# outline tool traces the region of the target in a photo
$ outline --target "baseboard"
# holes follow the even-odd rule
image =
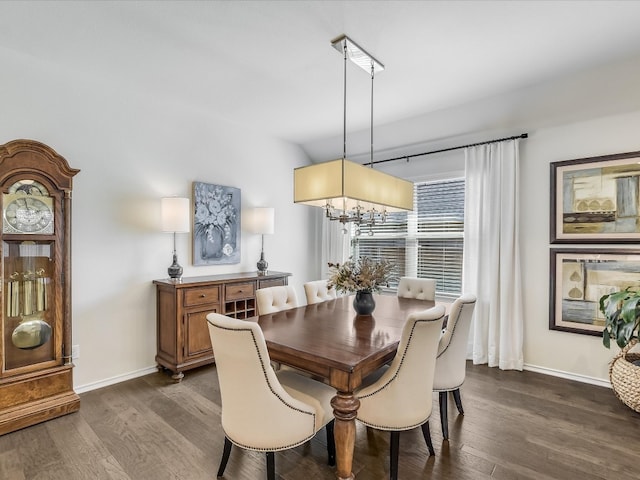
[[[598,378],[566,372],[539,366],[524,364],[523,369],[528,371],[567,379],[583,383],[590,384],[607,388],[612,388],[609,381]],[[74,387],[75,392],[79,394],[87,392],[125,381],[157,372],[157,365],[139,370],[116,376],[100,381]]]
[[[84,385],[74,386],[75,392],[79,394],[105,387],[125,381],[157,372],[158,370],[157,366],[154,366],[127,373]]]
[[[525,370],[543,374],[567,379],[583,383],[590,384],[607,388],[611,388],[611,385],[609,381],[594,377],[576,374],[538,366],[525,364],[522,368]]]

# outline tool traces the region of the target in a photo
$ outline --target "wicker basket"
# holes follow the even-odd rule
[[[614,392],[619,399],[626,405],[635,411],[640,413],[640,366],[636,366],[632,362],[640,359],[640,353],[629,353],[629,351],[638,341],[635,339],[625,346],[620,352],[611,362],[609,370],[610,381]]]

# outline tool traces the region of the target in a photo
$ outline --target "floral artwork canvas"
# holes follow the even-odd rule
[[[240,231],[241,196],[240,189],[231,187],[199,182],[193,182],[194,219],[193,250],[193,265],[235,264],[240,262],[241,230]]]

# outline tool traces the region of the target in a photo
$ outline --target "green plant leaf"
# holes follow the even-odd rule
[[[628,323],[632,323],[636,321],[637,315],[637,306],[640,299],[637,295],[634,295],[623,301],[620,316],[624,321]]]
[[[624,291],[614,292],[601,298],[601,303],[604,303],[605,307],[604,310],[601,310],[603,314],[607,317],[612,316],[619,308],[619,304],[626,298],[629,293],[627,290],[622,290]]]
[[[618,335],[616,339],[617,344],[622,348],[628,344],[633,333],[633,327],[636,326],[632,323],[625,323],[620,326],[618,331]]]
[[[603,331],[603,344],[606,348],[610,348],[610,335],[608,330],[606,329],[604,330]]]

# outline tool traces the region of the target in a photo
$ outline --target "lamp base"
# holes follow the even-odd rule
[[[264,250],[263,252],[262,250],[260,259],[257,263],[257,267],[258,273],[259,274],[263,275],[267,273],[268,266],[268,262],[264,259]]]
[[[183,268],[178,264],[177,259],[177,255],[175,252],[173,255],[173,263],[168,268],[168,273],[169,277],[174,279],[178,279],[182,276],[183,270]]]

